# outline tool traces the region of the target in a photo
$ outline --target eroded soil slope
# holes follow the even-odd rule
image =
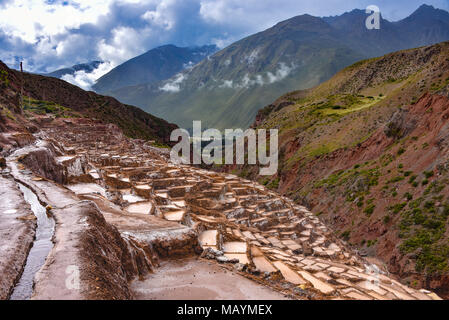
[[[408,285],[418,288],[424,287],[449,297],[449,230],[448,226],[449,206],[449,93],[449,43],[393,53],[383,57],[360,62],[343,70],[327,82],[310,90],[290,93],[259,112],[254,128],[280,128],[280,168],[277,175],[268,178],[257,176],[257,168],[243,167],[225,169],[245,177],[255,179],[272,189],[280,191],[313,210],[340,238],[346,240],[363,255],[384,263],[389,271],[399,276]]]

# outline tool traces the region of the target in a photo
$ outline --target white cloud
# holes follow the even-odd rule
[[[291,72],[293,70],[297,67],[293,64],[290,67],[288,66],[284,63],[280,63],[280,67],[274,74],[270,72],[267,73],[268,81],[269,84],[274,83],[282,80],[288,76]]]
[[[246,62],[248,65],[252,65],[258,58],[259,56],[259,49],[254,49],[250,54],[243,57],[242,62]]]
[[[180,86],[183,81],[187,79],[187,75],[183,73],[180,73],[174,77],[174,79],[166,83],[165,84],[165,85],[159,88],[162,91],[175,93],[180,91]]]
[[[154,10],[149,10],[145,12],[142,16],[143,19],[146,20],[151,24],[159,26],[163,29],[167,31],[173,28],[176,22],[173,15],[171,11],[171,7],[176,4],[176,1],[170,0],[162,0],[155,8]]]
[[[261,75],[261,74],[255,76],[251,78],[247,73],[239,82],[235,82],[231,80],[224,80],[218,87],[222,88],[245,89],[254,86],[263,86],[268,84],[272,84],[282,80],[289,76],[292,71],[298,67],[293,64],[291,66],[287,66],[286,64],[281,62],[278,69],[274,73],[270,72]]]
[[[188,61],[190,62],[183,64],[183,69],[191,70],[195,65],[192,61]]]
[[[222,84],[218,87],[223,88],[234,88],[234,85],[233,80],[224,80],[223,84]]]
[[[83,70],[78,71],[73,75],[67,74],[62,77],[62,80],[66,81],[70,83],[78,86],[85,90],[91,90],[92,87],[98,79],[107,73],[113,68],[111,63],[106,62],[99,65],[97,69],[89,73],[88,73]]]
[[[98,43],[98,57],[103,61],[110,61],[115,66],[116,66],[123,62],[132,58],[138,54],[145,51],[143,40],[142,33],[151,33],[151,29],[137,30],[130,27],[118,27],[112,30],[112,37],[108,43],[104,38]]]
[[[47,2],[31,0],[14,0],[7,3],[0,11],[0,28],[8,35],[18,37],[27,42],[34,43],[42,36],[55,35],[64,32],[68,29],[77,28],[82,24],[87,23],[95,23],[99,16],[108,12],[108,7],[111,1],[102,1],[96,0],[90,1],[55,1],[49,4]]]

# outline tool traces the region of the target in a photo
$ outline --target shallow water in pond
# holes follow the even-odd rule
[[[24,195],[25,201],[31,205],[31,208],[34,214],[37,218],[37,226],[35,240],[27,258],[27,259],[23,273],[11,296],[10,300],[27,300],[31,298],[33,290],[33,284],[35,275],[43,266],[49,253],[53,247],[52,237],[54,233],[55,225],[53,218],[48,218],[45,207],[42,206],[38,200],[37,196],[28,188],[20,184],[19,185],[20,189]]]

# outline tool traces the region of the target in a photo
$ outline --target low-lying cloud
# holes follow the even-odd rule
[[[187,79],[187,75],[183,73],[180,73],[174,77],[174,79],[166,83],[161,87],[159,89],[166,92],[173,93],[179,92],[181,88],[180,87],[182,83],[183,82]]]
[[[113,68],[111,62],[102,63],[95,69],[91,72],[87,72],[83,70],[76,71],[73,75],[69,74],[64,75],[61,79],[70,83],[78,86],[85,90],[91,90],[92,87],[98,79],[107,73]]]
[[[278,66],[275,72],[268,72],[251,77],[247,74],[239,81],[228,80],[224,80],[219,86],[221,88],[244,89],[254,86],[261,86],[275,83],[280,81],[284,79],[290,75],[297,67],[295,64],[289,66],[281,61]]]

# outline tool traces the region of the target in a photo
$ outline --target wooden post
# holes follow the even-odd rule
[[[24,83],[23,70],[23,63],[21,60],[20,64],[21,80],[21,84],[20,101],[21,106],[20,104],[20,106],[22,110],[24,109],[23,98],[23,87]]]

